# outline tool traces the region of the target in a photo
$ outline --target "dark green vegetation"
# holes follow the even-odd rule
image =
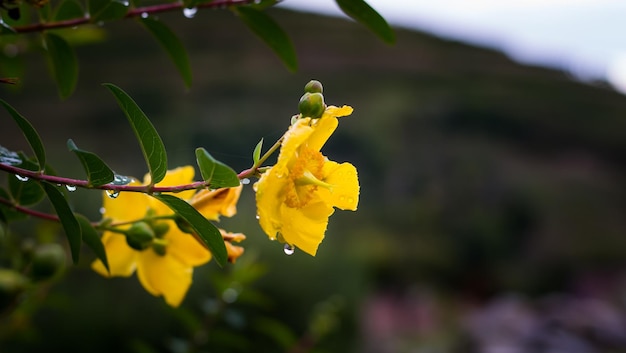
[[[562,72],[516,64],[500,53],[398,29],[396,46],[385,46],[363,27],[341,20],[271,10],[294,42],[300,62],[297,74],[289,73],[269,49],[228,12],[201,10],[192,21],[176,13],[159,16],[171,25],[189,51],[194,80],[189,91],[168,58],[146,31],[131,20],[112,27],[106,42],[76,47],[81,68],[77,91],[62,103],[39,55],[31,55],[20,91],[3,90],[2,97],[28,118],[42,136],[53,165],[67,165],[68,176],[80,176],[80,167],[65,145],[68,138],[101,156],[116,172],[141,177],[146,172],[139,149],[122,113],[101,83],[112,82],[133,97],[151,119],[167,146],[169,167],[195,163],[194,149],[200,146],[239,171],[250,166],[253,148],[261,137],[268,147],[285,130],[297,108],[303,84],[314,78],[322,82],[327,105],[353,105],[355,113],[344,119],[323,152],[335,161],[349,160],[359,169],[362,193],[358,213],[340,212],[331,217],[329,229],[316,259],[299,252],[287,258],[279,245],[268,241],[255,221],[252,190],[245,190],[237,218],[221,221],[228,229],[245,232],[247,253],[268,266],[268,273],[257,285],[266,295],[238,308],[247,314],[259,312],[288,324],[298,337],[305,331],[319,301],[343,299],[339,327],[322,340],[321,347],[335,352],[359,348],[359,308],[368,293],[380,290],[401,292],[416,283],[426,284],[447,295],[485,299],[505,291],[519,291],[532,296],[571,289],[572,282],[584,273],[610,274],[623,270],[626,248],[624,165],[626,157],[626,98],[602,85],[579,84]],[[171,312],[141,289],[136,280],[106,280],[88,271],[86,259],[51,290],[30,331],[24,330],[9,348],[28,347],[62,351],[72,334],[78,351],[144,351],[145,346],[162,347],[169,344],[165,337],[185,337],[183,326],[193,326],[192,313],[207,309],[215,289],[207,278],[223,272],[214,265],[200,272],[185,303],[189,311]],[[225,315],[223,326],[232,325],[228,335],[240,335],[241,349],[224,333],[221,338],[232,351],[244,351],[272,340],[248,332],[253,324]],[[28,149],[5,115],[0,130],[0,144],[13,150]],[[91,218],[97,219],[98,192],[84,193],[92,202],[75,199],[78,207],[89,208]]]

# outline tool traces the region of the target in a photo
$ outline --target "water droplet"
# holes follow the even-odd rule
[[[20,165],[22,162],[21,158],[19,156],[16,152],[11,151],[1,146],[0,147],[0,163],[12,166]]]
[[[198,10],[197,7],[193,7],[191,8],[184,8],[183,11],[183,15],[187,18],[191,19],[191,18],[195,17],[196,14]]]
[[[20,175],[18,174],[16,174],[15,177],[20,181],[25,182],[29,180],[29,177]]]
[[[121,4],[126,7],[130,6],[130,5],[129,1],[122,1]]]
[[[339,199],[342,203],[343,202],[346,200],[346,197],[344,196],[340,196]]]
[[[116,190],[106,190],[106,193],[109,198],[114,199],[118,197],[120,192]]]
[[[124,175],[114,174],[114,179],[112,182],[113,185],[126,185],[132,182],[133,179],[131,177],[125,176]]]
[[[103,207],[102,206],[99,210],[100,214],[102,214],[106,213],[106,209]]]
[[[354,201],[354,198],[350,197],[348,199],[348,203],[350,203],[350,204],[354,203],[355,199]]]
[[[143,12],[141,15],[141,18],[145,18],[144,19],[149,17],[149,14],[147,12]]]
[[[284,175],[283,174],[279,174],[278,173],[277,178],[283,178]]]
[[[294,246],[290,244],[285,244],[284,247],[284,253],[287,255],[293,255],[295,251],[295,246]]]
[[[245,178],[241,180],[241,184],[246,185],[250,184],[250,180],[249,178]]]
[[[66,189],[70,192],[72,192],[76,191],[77,187],[74,185],[66,185]]]
[[[258,214],[254,217],[258,220],[260,220],[260,216]]]

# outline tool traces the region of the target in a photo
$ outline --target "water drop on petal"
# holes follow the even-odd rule
[[[107,210],[103,207],[102,206],[99,210],[100,214],[104,214],[106,211]]]
[[[294,246],[290,244],[285,244],[283,249],[285,254],[288,255],[293,255],[295,251],[295,246]]]
[[[254,217],[258,220],[260,220],[260,216],[258,214]]]
[[[66,185],[66,189],[70,192],[72,192],[76,191],[77,187],[74,185],[68,185],[70,184]]]
[[[109,198],[114,199],[118,197],[120,192],[116,190],[106,190],[106,193]]]
[[[29,177],[20,175],[19,174],[15,174],[15,177],[20,181],[25,182],[29,180]]]

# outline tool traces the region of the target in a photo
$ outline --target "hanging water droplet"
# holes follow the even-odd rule
[[[250,180],[249,178],[245,178],[241,180],[241,184],[246,185],[250,184]]]
[[[190,8],[183,8],[183,15],[187,18],[191,19],[191,18],[195,17],[196,14],[198,10],[197,7],[194,7]]]
[[[29,177],[20,175],[19,174],[15,174],[15,177],[20,181],[25,182],[29,180]]]
[[[114,199],[118,197],[120,192],[116,190],[106,190],[106,193],[109,198]]]
[[[130,5],[129,1],[121,1],[121,4],[126,7],[130,6]]]
[[[284,247],[284,253],[287,255],[293,255],[295,251],[295,246],[294,246],[290,244],[285,244]]]
[[[149,17],[149,14],[147,12],[143,12],[142,14],[141,12],[141,18],[145,18],[144,19]]]
[[[99,210],[100,214],[104,214],[106,211],[107,210],[103,207],[102,206]]]
[[[76,191],[77,187],[74,185],[66,185],[66,189],[70,192],[72,192]]]
[[[254,217],[258,220],[260,220],[260,216],[258,214]]]

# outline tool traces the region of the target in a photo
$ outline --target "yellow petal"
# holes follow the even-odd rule
[[[333,106],[328,106],[321,118],[317,120],[316,125],[314,125],[314,131],[310,136],[306,143],[308,147],[319,152],[323,146],[336,129],[338,124],[337,118],[350,115],[353,111],[352,107],[344,106],[340,108]]]
[[[282,224],[281,233],[286,243],[296,246],[310,255],[315,256],[318,246],[322,242],[327,225],[329,216],[333,213],[333,208],[322,202],[314,202],[300,209],[292,208],[285,206],[281,207],[282,215]]]
[[[135,271],[138,252],[128,246],[126,242],[125,236],[111,232],[104,232],[102,240],[106,252],[110,270],[110,274],[106,269],[101,261],[99,260],[94,261],[91,266],[93,270],[106,277],[115,276],[129,277]]]
[[[237,210],[236,207],[242,188],[241,184],[240,186],[231,188],[223,188],[215,190],[210,190],[204,189],[195,194],[190,201],[191,205],[197,210],[206,218],[212,220],[218,220],[220,215],[231,217],[236,214]]]
[[[328,203],[343,210],[356,210],[359,198],[359,185],[356,167],[349,163],[344,163],[340,164],[332,161],[328,161],[324,164],[322,173],[324,177],[324,181],[333,186],[330,188],[319,188],[318,191],[320,197]]]
[[[285,198],[284,193],[284,187],[287,177],[284,176],[279,178],[275,170],[274,166],[268,171],[266,171],[255,185],[256,194],[257,214],[260,225],[266,234],[272,239],[276,238],[276,233],[279,231],[281,222],[280,208]]]
[[[136,192],[120,192],[118,196],[114,199],[106,196],[106,192],[103,192],[103,207],[104,209],[103,218],[109,218],[116,222],[125,222],[140,219],[144,217],[150,205],[150,197],[144,194]],[[141,185],[138,181],[133,181],[128,185]]]
[[[211,253],[190,234],[180,231],[174,223],[170,221],[170,229],[165,238],[168,242],[166,256],[171,256],[177,259],[178,262],[187,266],[198,266],[207,263],[211,258]]]
[[[148,250],[140,253],[137,269],[137,273],[141,284],[148,292],[155,296],[162,295],[168,305],[175,307],[179,306],[187,292],[192,282],[192,277],[193,271],[192,267],[187,266],[178,261],[175,257],[166,255],[162,256],[157,255],[154,251]]]
[[[276,165],[276,172],[284,172],[283,168],[287,167],[290,162],[296,157],[296,151],[309,137],[315,130],[309,125],[311,120],[310,118],[304,118],[296,121],[288,130],[285,134],[284,137],[278,159]]]
[[[191,166],[183,166],[167,171],[166,175],[163,180],[155,185],[161,187],[170,186],[174,186],[188,184],[192,182],[195,174],[195,169]],[[164,215],[174,213],[166,205],[154,198],[150,197],[151,207],[157,215]],[[184,200],[190,199],[196,191],[194,190],[189,190],[178,193],[168,193]],[[150,178],[148,174],[144,178],[145,182],[148,183]]]

